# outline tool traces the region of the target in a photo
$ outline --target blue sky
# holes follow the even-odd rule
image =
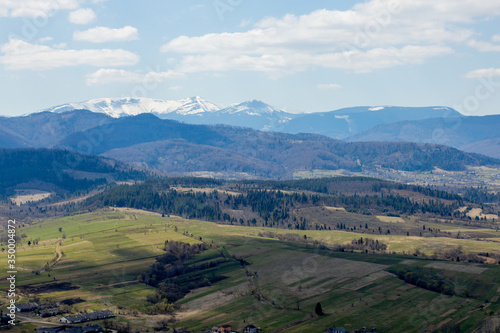
[[[103,97],[148,97],[171,100],[198,95],[213,102],[227,104],[257,99],[292,112],[318,112],[359,105],[449,106],[469,115],[500,114],[500,2],[496,0],[378,0],[356,1],[235,0],[185,1],[153,0],[140,1],[122,0],[0,0],[0,88],[2,92],[2,115],[21,115],[55,105]]]

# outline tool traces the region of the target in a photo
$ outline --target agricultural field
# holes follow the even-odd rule
[[[391,180],[402,183],[408,183],[425,186],[435,186],[448,189],[472,186],[489,186],[493,192],[498,193],[500,190],[500,169],[496,168],[483,166],[477,167],[470,166],[464,171],[447,171],[437,168],[432,171],[420,172],[413,172],[383,168],[373,168],[364,170],[361,172],[355,172],[341,169],[337,170],[319,170],[295,172],[293,175],[294,179],[318,178],[340,176],[365,176]]]
[[[40,201],[51,196],[52,194],[53,193],[44,191],[36,190],[19,190],[16,193],[16,195],[9,199],[18,206],[29,202],[35,202]]]
[[[459,326],[461,332],[471,332],[480,327],[492,327],[500,309],[500,266],[496,264],[478,264],[433,260],[429,257],[412,255],[417,250],[432,257],[433,251],[461,247],[463,251],[500,253],[500,237],[495,230],[481,229],[489,238],[459,239],[447,237],[418,237],[395,235],[366,235],[342,230],[292,230],[224,224],[185,219],[132,209],[105,208],[96,211],[36,223],[19,228],[17,232],[26,234],[17,251],[19,304],[32,299],[59,301],[76,300],[70,311],[74,313],[103,309],[111,310],[118,315],[113,321],[130,326],[130,331],[150,332],[168,322],[168,327],[198,332],[216,325],[229,324],[240,330],[249,323],[261,327],[264,332],[321,332],[328,327],[342,326],[349,330],[375,327],[378,332],[409,332],[432,331]],[[140,282],[138,277],[154,263],[156,257],[164,253],[163,248],[166,240],[194,244],[204,243],[211,248],[184,263],[193,267],[216,261],[221,263],[202,272],[207,278],[220,277],[214,284],[192,290],[177,302],[179,309],[173,314],[152,314],[153,305],[149,300],[155,293],[155,288]],[[405,271],[439,277],[453,285],[455,294],[445,294],[422,288],[398,278],[396,273]],[[338,252],[317,244],[348,244],[362,237],[371,237],[388,246],[386,253]],[[26,315],[12,331],[17,333],[45,325],[33,322],[33,315]],[[314,308],[319,301],[325,315],[315,315]],[[2,273],[7,271],[5,259],[0,266]],[[414,223],[405,217],[403,222],[395,221],[385,223]],[[41,320],[55,323],[56,317]],[[334,213],[346,213],[341,209],[333,209]],[[301,243],[286,239],[303,239]]]

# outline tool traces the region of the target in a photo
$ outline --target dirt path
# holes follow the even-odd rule
[[[306,318],[296,322],[294,322],[280,328],[270,331],[273,333],[281,332],[282,331],[298,325],[302,324],[315,318],[317,317],[313,315],[308,315],[310,316]]]
[[[56,242],[56,249],[55,247],[56,254],[56,258],[54,262],[51,266],[52,267],[58,263],[61,259],[63,256],[63,254],[61,250],[61,241],[57,241],[59,242]]]
[[[50,268],[54,267],[62,258],[63,256],[63,254],[61,250],[61,240],[57,240],[56,243],[55,250],[56,254],[55,258],[52,259],[49,265]]]
[[[19,315],[16,315],[16,318],[23,319],[25,323],[26,322],[39,323],[41,324],[48,325],[58,326],[62,324],[59,323],[56,323],[43,321],[34,319],[32,318]]]

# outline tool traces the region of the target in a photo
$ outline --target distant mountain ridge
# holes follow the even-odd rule
[[[207,125],[222,124],[234,126],[247,127],[258,130],[275,131],[295,134],[300,133],[308,133],[321,134],[337,139],[343,139],[377,125],[406,120],[419,120],[433,118],[462,117],[460,113],[451,108],[441,106],[421,107],[371,106],[360,106],[325,112],[309,113],[291,113],[275,107],[258,100],[247,101],[230,105],[224,105],[211,102],[198,96],[174,101],[146,98],[100,98],[77,103],[69,103],[44,109],[43,111],[62,113],[79,109],[86,109],[93,112],[106,114],[114,118],[139,115],[145,113],[152,114],[162,119],[170,119],[192,124],[202,124]]]
[[[290,178],[297,172],[320,170],[344,170],[360,172],[382,168],[410,171],[430,171],[436,168],[447,170],[465,170],[467,166],[500,166],[500,161],[480,155],[467,153],[442,145],[389,142],[347,142],[316,134],[305,133],[293,134],[270,131],[258,131],[250,128],[222,125],[199,125],[180,122],[170,119],[161,119],[150,113],[114,118],[102,113],[96,113],[86,110],[74,110],[60,113],[42,112],[22,117],[0,118],[0,140],[0,148],[58,148],[112,158],[138,167],[154,169],[169,174],[201,173],[211,175],[216,174],[224,177],[263,178]],[[260,109],[260,114],[275,115],[278,111],[268,108],[264,103],[254,101],[225,108],[226,115],[249,117],[248,110]],[[352,114],[375,113],[381,111],[350,110]]]
[[[18,117],[0,117],[0,148],[27,148],[32,147],[36,148],[45,147],[51,147],[61,140],[71,134],[106,124],[112,121],[112,118],[104,114],[91,112],[87,110],[75,110],[62,113],[43,112],[39,112],[24,116]]]
[[[422,107],[374,106],[360,106],[341,109],[333,111],[305,114],[290,121],[284,126],[283,131],[289,133],[311,132],[339,139],[344,139],[352,135],[363,131],[378,125],[393,123],[397,121],[409,120],[420,120],[432,118],[456,118],[464,116],[452,108],[438,106]]]
[[[401,121],[388,124],[382,124],[358,133],[348,138],[348,141],[358,142],[363,141],[406,142],[427,143],[440,144],[449,146],[469,152],[473,152],[497,158],[500,158],[500,115],[491,115],[487,116],[471,116],[456,118],[438,118],[410,121]]]
[[[172,113],[182,115],[196,114],[204,112],[213,112],[224,108],[224,106],[210,102],[198,96],[193,97],[174,101],[148,98],[134,98],[130,97],[124,98],[97,98],[82,102],[65,104],[51,107],[41,110],[41,112],[47,111],[50,112],[61,113],[78,109],[85,109],[97,113],[103,113],[115,118],[127,116],[132,116],[144,113],[151,113],[160,116]]]
[[[0,149],[0,195],[0,199],[14,194],[15,189],[35,189],[53,192],[63,193],[90,189],[104,184],[122,180],[143,180],[148,176],[145,172],[132,169],[128,164],[100,156],[81,154],[75,151],[51,149]]]
[[[204,172],[226,173],[230,177],[240,173],[247,177],[270,178],[292,177],[293,173],[301,171],[346,169],[352,171],[359,171],[380,166],[393,169],[412,171],[430,171],[436,167],[445,170],[465,170],[466,166],[500,165],[500,161],[480,155],[466,153],[449,147],[429,144],[364,142],[350,143],[314,134],[292,134],[258,131],[252,129],[219,125],[195,125],[182,123],[167,119],[161,119],[149,114],[143,114],[138,116],[114,119],[107,125],[112,131],[102,130],[98,127],[70,135],[56,146],[85,152],[85,145],[80,144],[93,136],[93,133],[102,133],[99,143],[95,147],[94,153],[141,167],[150,168],[169,173]]]

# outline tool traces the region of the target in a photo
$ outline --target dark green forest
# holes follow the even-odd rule
[[[166,215],[175,215],[190,219],[196,219],[229,224],[256,226],[302,230],[348,230],[362,233],[448,236],[437,229],[427,228],[423,224],[419,230],[416,226],[411,230],[405,229],[393,224],[376,223],[360,220],[349,221],[331,220],[321,223],[312,223],[307,215],[301,214],[302,210],[315,209],[320,212],[325,207],[343,207],[347,213],[354,213],[364,216],[384,215],[397,217],[405,215],[417,215],[429,218],[462,219],[468,224],[470,219],[456,210],[470,202],[459,195],[425,187],[399,184],[374,178],[354,177],[337,177],[331,178],[285,181],[226,181],[198,178],[180,178],[152,179],[140,184],[115,186],[86,200],[85,205],[89,207],[127,207],[154,211]],[[192,191],[188,189],[201,187],[204,191]]]

